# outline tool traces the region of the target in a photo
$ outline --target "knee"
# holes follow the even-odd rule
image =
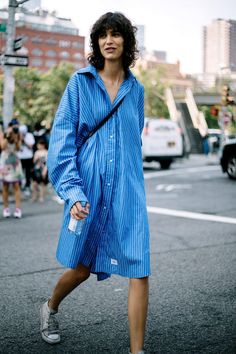
[[[14,187],[13,187],[15,191],[19,191],[20,190],[20,186],[19,183],[14,183]]]
[[[138,278],[130,278],[130,286],[133,287],[147,287],[149,282],[149,277],[147,276],[148,277]]]
[[[81,283],[87,280],[90,276],[90,269],[82,265],[80,265],[75,269],[74,270],[74,275],[78,283]]]
[[[2,185],[3,191],[8,191],[9,187],[10,186],[6,183],[2,183],[4,184]]]

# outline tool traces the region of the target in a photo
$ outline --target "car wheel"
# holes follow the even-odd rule
[[[227,163],[227,167],[226,171],[229,177],[229,178],[234,179],[236,179],[236,157],[234,156],[230,156],[228,159]]]
[[[168,160],[163,160],[165,161],[160,161],[161,169],[169,169],[170,165],[171,165],[172,161]]]

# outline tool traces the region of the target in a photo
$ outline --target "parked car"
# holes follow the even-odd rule
[[[145,117],[145,123],[144,128],[142,136],[142,148],[143,160],[149,162],[154,161],[158,161],[160,164],[162,169],[168,169],[175,158],[183,156],[184,150],[183,143],[183,139],[180,128],[177,123],[169,119],[157,118],[151,118]]]
[[[229,178],[232,179],[236,180],[236,138],[232,138],[234,139],[226,139],[224,140],[220,149],[220,162],[223,172],[227,172]]]

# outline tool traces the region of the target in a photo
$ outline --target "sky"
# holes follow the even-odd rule
[[[88,48],[88,40],[90,28],[97,19],[103,14],[109,11],[119,11],[123,13],[135,24],[145,25],[145,45],[148,50],[162,50],[167,52],[167,62],[174,63],[180,59],[180,68],[182,73],[202,73],[202,59],[203,55],[202,46],[202,40],[203,26],[211,23],[213,19],[219,18],[236,20],[236,0],[85,0],[81,1],[77,0],[41,0],[42,7],[49,10],[56,10],[58,16],[71,18],[74,24],[79,28],[80,34],[86,37],[86,48]],[[0,0],[1,4],[7,0]]]

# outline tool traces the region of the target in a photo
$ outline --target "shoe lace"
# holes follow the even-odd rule
[[[50,314],[48,320],[47,325],[48,323],[48,332],[49,334],[53,334],[58,333],[59,329],[59,325],[57,319],[56,320],[55,315]]]

